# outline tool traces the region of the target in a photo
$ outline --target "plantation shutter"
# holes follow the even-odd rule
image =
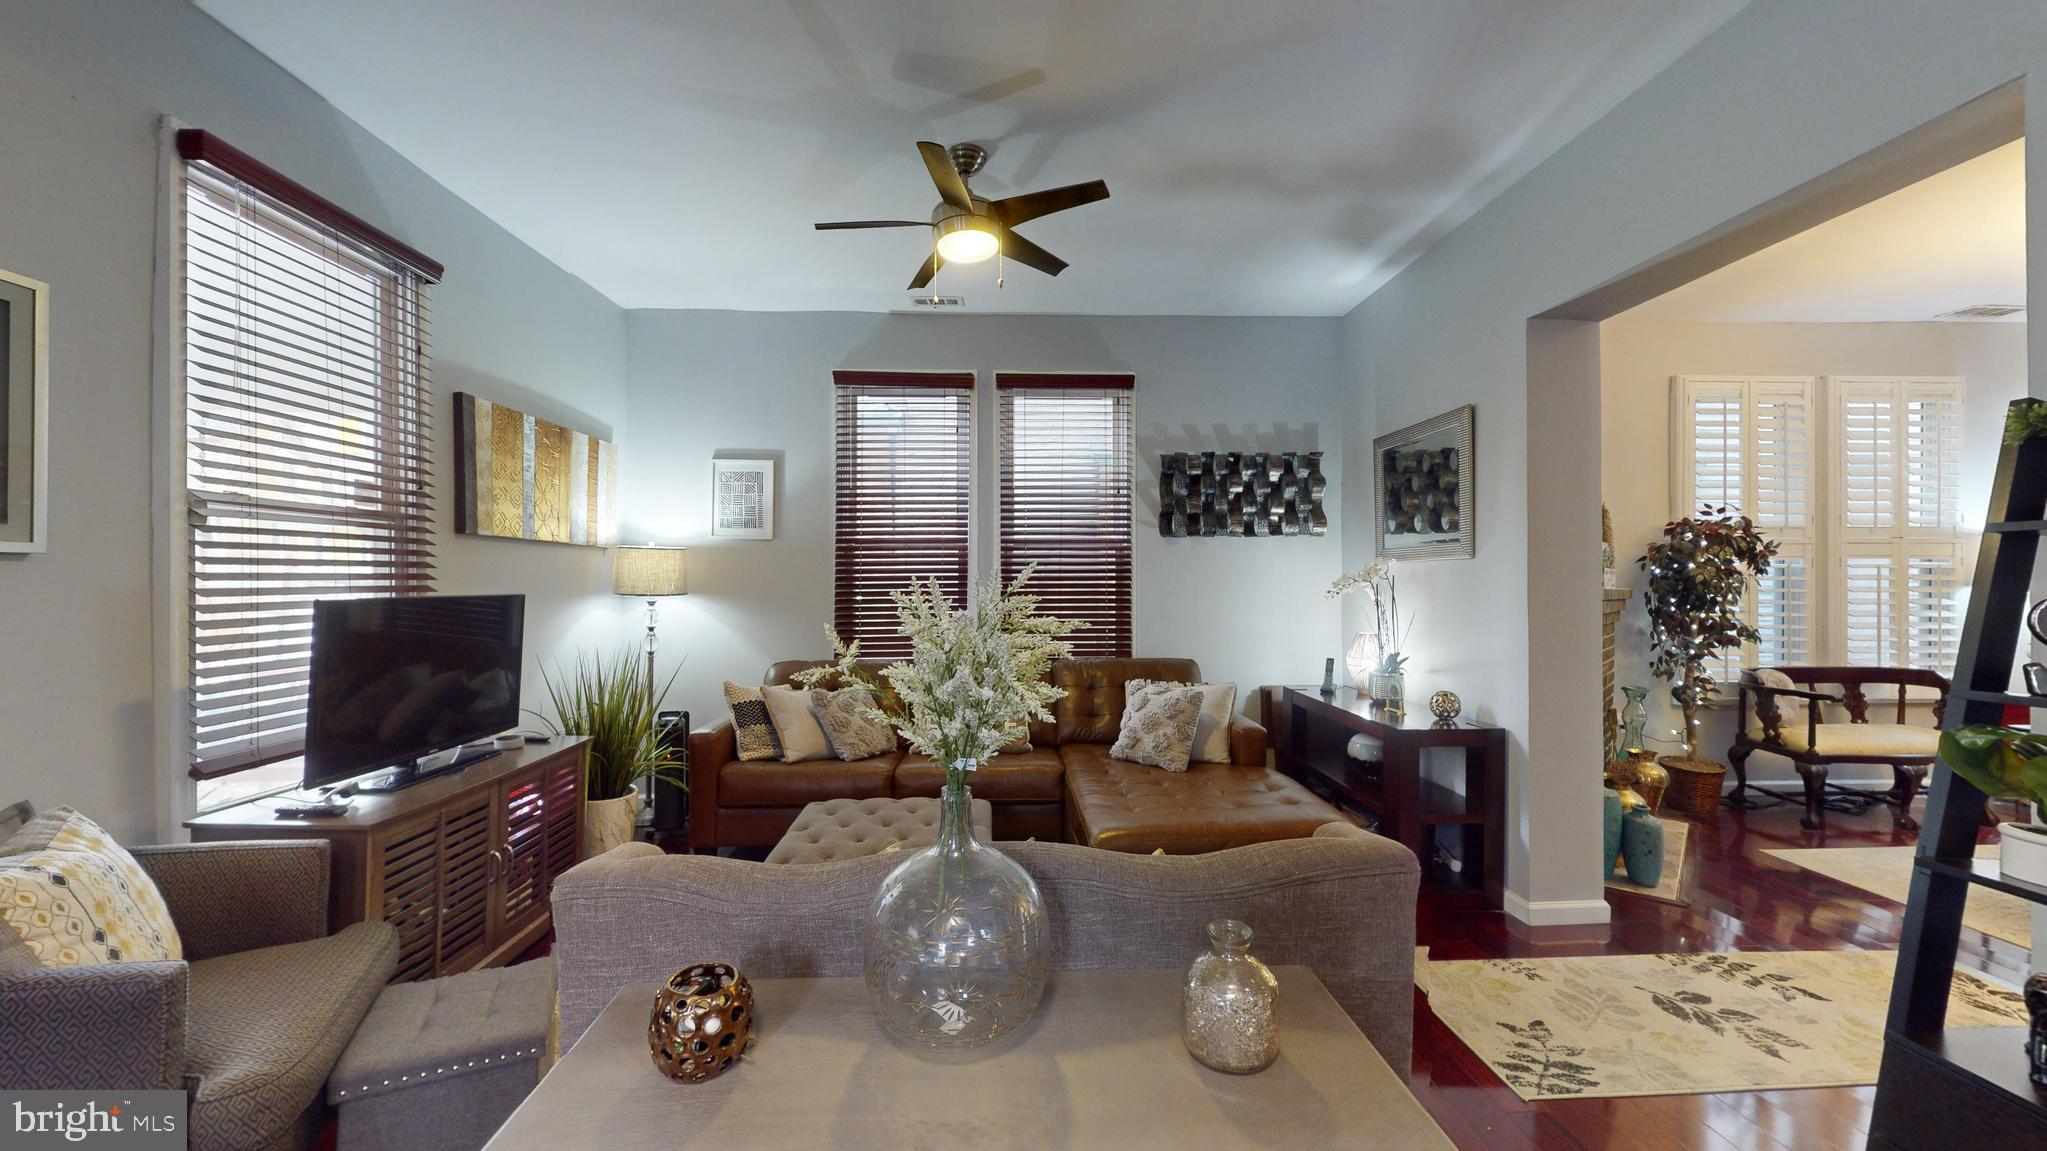
[[[1000,575],[1006,584],[1029,565],[1038,565],[1029,589],[1041,598],[1041,611],[1088,624],[1069,638],[1075,655],[1128,657],[1132,651],[1132,604],[1133,378],[1127,375],[997,374],[1000,454]]]
[[[1814,381],[1808,377],[1676,377],[1673,388],[1674,435],[1673,518],[1699,514],[1721,505],[1752,518],[1761,534],[1781,544],[1770,573],[1754,582],[1743,599],[1742,616],[1760,635],[1756,644],[1721,650],[1707,669],[1720,682],[1732,682],[1744,667],[1810,663],[1814,652],[1816,607],[1813,568],[1817,542],[1814,467]]]
[[[968,586],[973,373],[835,372],[835,442],[836,464],[834,624],[844,642],[859,642],[863,657],[900,658],[910,655],[909,641],[900,635],[892,594],[919,580],[933,577],[956,606],[965,604]]]
[[[1840,619],[1844,660],[1851,665],[1904,666],[1951,673],[1958,651],[1963,580],[1959,488],[1961,380],[1949,378],[1887,377],[1838,377],[1831,380],[1838,444],[1837,477]]]
[[[432,563],[429,517],[427,285],[439,278],[439,266],[201,131],[177,134],[185,169],[179,251],[184,421],[190,587],[190,775],[209,778],[299,755],[303,745],[313,603],[318,599],[412,594],[431,591]]]

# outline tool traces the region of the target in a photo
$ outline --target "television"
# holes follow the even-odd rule
[[[489,596],[420,596],[316,601],[314,608],[303,784],[309,790],[389,768],[398,769],[385,778],[362,781],[356,789],[367,792],[396,790],[495,753],[462,746],[519,726],[524,595]]]

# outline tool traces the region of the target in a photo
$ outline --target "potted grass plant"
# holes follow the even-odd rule
[[[657,691],[638,653],[622,652],[609,659],[580,653],[571,669],[542,672],[554,718],[540,717],[557,735],[586,736],[586,787],[582,834],[584,859],[595,856],[632,839],[639,785],[686,787],[681,761],[673,757],[661,738],[656,716],[674,676]]]
[[[2006,878],[2047,886],[2047,824],[2042,818],[2043,805],[2047,805],[2047,736],[1993,725],[1967,725],[1943,732],[1939,750],[1941,762],[1987,796],[2021,798],[2031,802],[2031,819],[2029,823],[2000,822],[2000,873]]]

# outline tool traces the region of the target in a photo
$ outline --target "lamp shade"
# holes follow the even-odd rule
[[[685,547],[620,546],[615,549],[614,564],[614,590],[617,595],[643,598],[674,596],[686,594]]]

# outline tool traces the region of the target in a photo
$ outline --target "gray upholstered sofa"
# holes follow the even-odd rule
[[[1313,970],[1393,1068],[1404,1074],[1410,1059],[1418,861],[1403,845],[1345,824],[1332,822],[1306,838],[1254,844],[1200,855],[1146,856],[1061,843],[1011,842],[999,845],[1036,878],[1051,917],[1054,969],[1183,968],[1205,944],[1203,927],[1224,914],[1243,919],[1257,931],[1252,951],[1269,964],[1302,964]],[[628,844],[577,865],[558,880],[552,892],[562,1047],[572,1045],[624,983],[663,980],[684,962],[713,958],[733,962],[753,978],[856,976],[862,972],[863,926],[875,888],[902,857],[890,854],[792,868],[711,856],[665,855],[649,844]]]
[[[253,841],[130,848],[165,898],[182,940],[186,960],[0,971],[0,1089],[187,1089],[190,1095],[189,1146],[196,1151],[252,1151],[309,1147],[325,1121],[324,1086],[330,1070],[395,968],[396,932],[386,923],[363,923],[327,935],[328,845],[324,842]]]

